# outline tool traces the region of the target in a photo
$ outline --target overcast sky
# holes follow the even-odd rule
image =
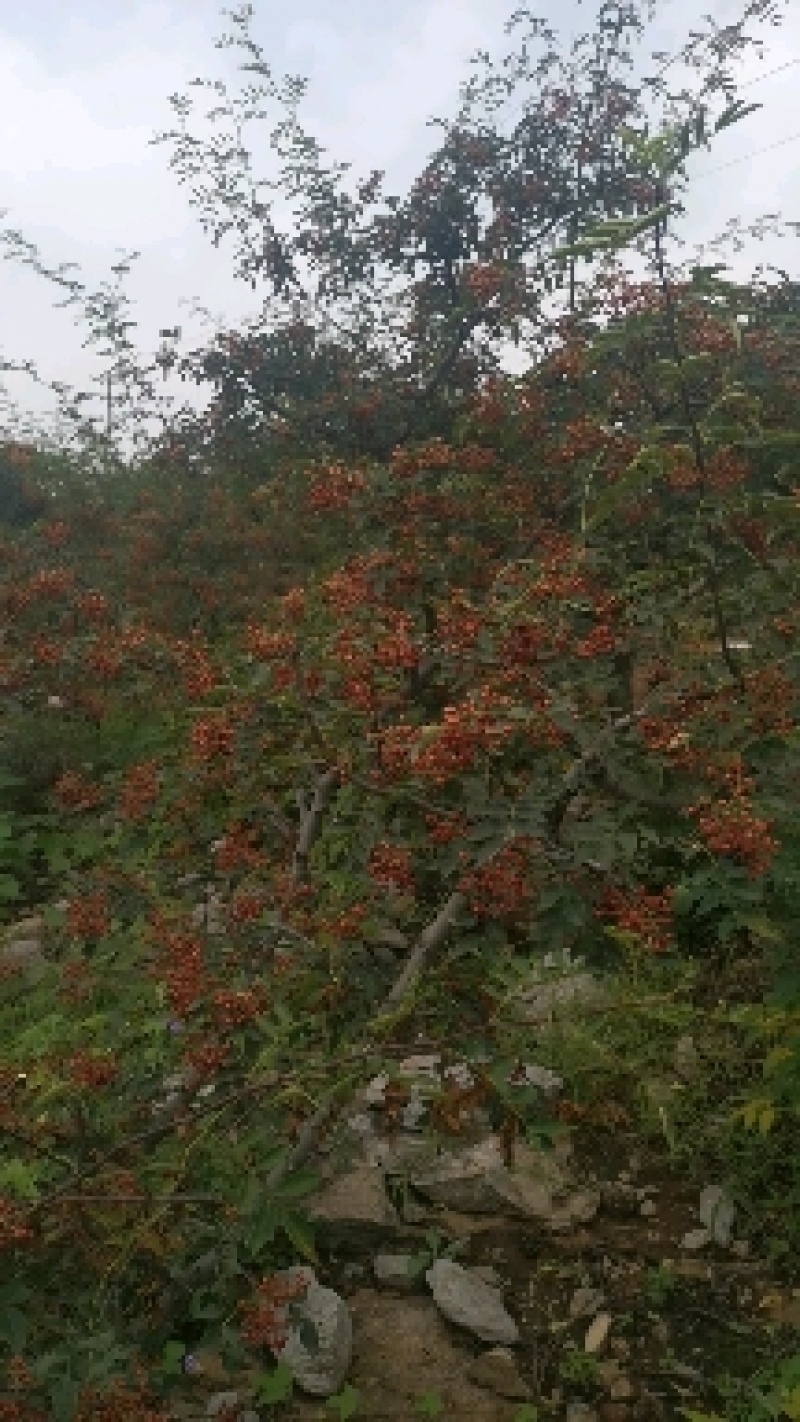
[[[75,273],[92,291],[113,280],[112,267],[123,252],[142,251],[125,283],[137,329],[130,334],[144,360],[155,355],[161,327],[181,326],[185,351],[260,310],[267,291],[235,279],[232,238],[214,248],[169,162],[175,148],[148,143],[156,133],[177,126],[168,95],[194,93],[198,109],[189,132],[210,138],[215,129],[201,117],[211,102],[203,90],[186,90],[192,78],[223,80],[233,97],[252,79],[238,72],[242,51],[214,47],[232,23],[218,0],[60,0],[0,0],[0,210],[0,230],[17,230],[37,247],[46,266],[76,263]],[[440,130],[426,126],[427,118],[454,116],[471,54],[482,48],[501,55],[512,42],[503,29],[519,0],[263,0],[257,0],[250,30],[278,79],[288,73],[309,79],[299,119],[335,160],[351,162],[353,183],[377,167],[386,171],[385,191],[403,196],[439,140]],[[795,3],[781,28],[765,25],[754,31],[765,41],[762,59],[753,48],[735,71],[741,82],[754,81],[742,96],[764,106],[688,161],[687,215],[674,228],[689,244],[675,260],[719,234],[733,216],[749,224],[765,212],[800,221],[800,7]],[[109,363],[83,344],[88,332],[77,307],[57,308],[66,293],[15,260],[0,261],[0,358],[34,361],[41,377],[99,393],[92,412],[102,418],[102,376]],[[680,48],[700,22],[694,0],[664,0],[638,49],[637,75],[653,72],[650,53]],[[797,277],[799,239],[792,234],[749,243],[741,254],[727,256],[734,276],[747,280],[758,263],[773,263]],[[556,29],[565,58],[573,36],[593,29],[599,0],[543,0],[530,6]],[[38,420],[56,408],[55,398],[23,374],[6,373],[5,388],[20,413]],[[265,122],[243,129],[257,180],[277,176]],[[208,403],[211,392],[174,379],[159,388],[200,409]],[[738,0],[712,0],[711,13],[719,24],[732,22],[744,7]],[[191,313],[195,301],[212,313],[211,323]],[[0,426],[8,430],[12,416],[0,407]]]

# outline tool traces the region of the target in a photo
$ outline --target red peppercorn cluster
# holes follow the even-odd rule
[[[688,808],[688,812],[696,821],[701,836],[712,853],[728,856],[745,865],[751,878],[759,877],[767,871],[778,846],[771,834],[771,822],[756,816],[746,799],[737,797],[726,802],[704,801]]]
[[[170,1007],[177,1018],[184,1018],[207,992],[207,981],[203,955],[202,939],[194,932],[171,928],[157,910],[151,917],[150,932],[156,937],[159,950],[157,960],[149,969],[150,975],[166,985]]]
[[[253,840],[257,838],[256,831],[248,829],[244,826],[237,824],[232,826],[213,851],[215,866],[220,872],[231,873],[241,869],[258,868],[264,864],[265,856],[253,846]]]
[[[348,507],[354,497],[366,489],[366,479],[362,473],[346,469],[343,465],[333,464],[320,471],[309,471],[310,482],[307,502],[309,509],[315,512],[341,509]]]
[[[118,1066],[113,1056],[102,1056],[84,1051],[79,1051],[70,1058],[66,1065],[73,1083],[83,1089],[92,1090],[102,1088],[114,1080],[118,1073]]]
[[[57,779],[53,787],[53,793],[60,806],[67,810],[88,810],[96,807],[102,802],[102,792],[99,787],[93,784],[77,772],[67,772]]]
[[[462,813],[447,819],[425,814],[425,820],[430,840],[435,844],[445,844],[465,835],[468,827],[468,821]]]
[[[142,820],[151,810],[159,795],[159,774],[156,762],[146,761],[130,767],[127,771],[118,795],[118,811],[125,819],[136,822]]]
[[[293,1279],[281,1280],[275,1277],[266,1278],[258,1283],[256,1300],[246,1301],[240,1305],[242,1316],[241,1336],[247,1346],[254,1349],[266,1347],[274,1353],[281,1352],[288,1338],[287,1306],[292,1300],[305,1296],[309,1284],[301,1275]]]
[[[30,1226],[26,1224],[24,1214],[20,1208],[13,1200],[0,1196],[0,1251],[30,1242],[34,1237],[34,1232]]]
[[[251,624],[245,629],[244,638],[244,644],[247,651],[257,659],[267,661],[293,654],[296,648],[296,638],[293,634],[269,632]]]
[[[253,989],[229,990],[220,989],[212,994],[212,1007],[217,1026],[223,1029],[234,1029],[256,1020],[266,1009],[268,998],[265,990],[260,986]]]
[[[577,655],[583,659],[589,659],[616,651],[618,643],[616,635],[611,627],[601,622],[585,639],[577,643],[575,650]]]
[[[368,872],[376,883],[405,892],[413,892],[414,884],[411,854],[408,850],[386,844],[379,844],[374,847],[370,854]]]
[[[106,896],[100,891],[71,901],[67,909],[66,922],[67,930],[71,937],[80,939],[95,940],[99,939],[109,932],[110,926],[109,909]]]
[[[674,890],[669,889],[660,894],[650,894],[640,885],[634,890],[625,892],[613,888],[606,891],[594,910],[596,917],[608,920],[618,929],[634,936],[652,953],[667,952],[671,944],[672,902]]]
[[[190,735],[191,754],[200,760],[207,761],[229,754],[233,749],[235,738],[235,730],[226,717],[220,716],[215,718],[208,717],[197,720],[192,728]]]
[[[533,887],[530,876],[529,851],[535,842],[526,837],[508,845],[487,864],[462,876],[458,888],[467,895],[471,911],[481,917],[497,919],[515,915],[530,902]],[[464,853],[462,859],[468,858]]]
[[[260,893],[249,893],[243,892],[234,898],[228,907],[227,914],[230,924],[235,925],[253,922],[259,919],[266,905],[266,897]]]

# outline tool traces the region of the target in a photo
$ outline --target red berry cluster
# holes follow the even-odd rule
[[[228,755],[233,749],[235,738],[235,730],[226,717],[222,716],[214,718],[206,717],[196,721],[190,734],[191,755],[201,760],[206,761]]]
[[[12,1200],[4,1197],[0,1197],[0,1250],[12,1248],[30,1241],[34,1238],[34,1231],[25,1222],[23,1213],[18,1205]]]
[[[412,668],[418,665],[420,658],[420,653],[411,640],[411,633],[413,629],[413,622],[410,616],[398,612],[392,614],[392,628],[379,638],[372,650],[372,659],[378,665],[390,668]]]
[[[58,644],[43,637],[36,637],[32,645],[32,653],[36,662],[44,666],[54,666],[59,664],[63,655],[63,648]]]
[[[53,793],[61,808],[68,810],[86,810],[95,808],[102,802],[102,790],[77,772],[66,772],[55,781]]]
[[[458,814],[449,819],[445,819],[432,815],[425,814],[425,820],[430,840],[435,844],[445,844],[465,835],[469,823],[463,814]]]
[[[257,1298],[239,1305],[243,1316],[241,1335],[246,1345],[253,1349],[267,1347],[274,1353],[281,1352],[288,1338],[287,1306],[291,1300],[305,1296],[309,1282],[301,1274],[293,1280],[283,1280],[273,1277],[262,1280],[257,1287]]]
[[[771,821],[757,817],[745,797],[737,797],[725,802],[705,801],[690,807],[687,811],[696,821],[701,836],[712,853],[728,856],[745,865],[751,878],[759,877],[768,870],[778,846],[771,834]]]
[[[598,625],[586,638],[576,644],[576,655],[584,659],[589,659],[615,651],[618,644],[616,635],[610,626],[604,623]]]
[[[151,810],[159,795],[159,774],[156,762],[146,761],[130,767],[126,774],[118,796],[118,810],[125,819],[136,822],[142,820]]]
[[[412,867],[412,856],[408,850],[386,844],[375,845],[370,855],[368,871],[376,883],[405,892],[413,892],[414,882]]]
[[[103,1056],[79,1050],[66,1063],[72,1082],[80,1088],[91,1090],[102,1088],[115,1080],[119,1069],[113,1056]]]
[[[233,899],[228,907],[227,914],[229,921],[232,925],[243,924],[258,921],[266,905],[266,899],[263,894],[254,892],[250,893],[243,892]]]
[[[245,1025],[255,1020],[267,1009],[267,994],[262,985],[252,989],[229,990],[221,989],[212,994],[212,1008],[217,1026],[223,1029],[230,1029]]]
[[[348,470],[340,465],[332,465],[321,471],[310,471],[310,484],[308,498],[308,507],[315,512],[326,510],[335,510],[347,507],[355,496],[366,488],[366,480],[363,474]]]
[[[214,1076],[229,1056],[230,1048],[227,1044],[206,1042],[202,1042],[195,1044],[188,1044],[183,1057],[200,1079],[207,1080]]]
[[[481,917],[498,919],[515,915],[530,902],[533,887],[530,876],[529,852],[536,842],[526,837],[508,845],[487,864],[462,876],[459,882],[459,889],[466,894],[472,912]],[[462,853],[461,858],[466,859],[467,855]]]
[[[76,608],[89,622],[102,622],[106,620],[109,614],[110,606],[107,598],[99,592],[89,592],[77,597],[75,601]]]
[[[79,939],[92,940],[100,939],[108,933],[110,928],[109,908],[106,896],[101,891],[70,901],[67,911],[67,930],[71,937]]]
[[[269,632],[251,624],[245,629],[244,642],[246,650],[257,659],[267,661],[293,654],[296,648],[296,639],[293,634]]]
[[[317,919],[317,932],[325,934],[339,941],[345,941],[358,935],[361,926],[367,914],[366,906],[355,904],[343,912],[332,916],[322,916]]]
[[[151,917],[150,932],[156,936],[160,952],[157,961],[149,970],[150,976],[164,982],[167,989],[170,1006],[176,1017],[181,1018],[187,1015],[208,990],[203,957],[203,945],[199,936],[193,932],[171,928],[157,909]]]
[[[235,823],[229,830],[213,851],[216,868],[223,873],[231,873],[241,869],[256,868],[261,867],[265,861],[265,856],[253,846],[253,842],[257,837],[257,832]]]
[[[71,569],[63,568],[43,570],[31,578],[27,586],[27,590],[30,600],[40,601],[50,598],[59,598],[72,589],[75,581],[75,575]]]
[[[652,953],[668,952],[671,942],[672,904],[674,890],[670,889],[661,894],[649,894],[641,885],[628,893],[614,888],[607,890],[595,908],[595,916],[611,921],[617,929],[635,936]]]
[[[70,536],[70,529],[67,523],[63,521],[55,521],[44,526],[41,530],[41,534],[48,546],[55,548],[63,546],[68,540]]]

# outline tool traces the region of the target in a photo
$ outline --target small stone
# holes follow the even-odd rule
[[[38,982],[47,971],[41,943],[38,939],[13,939],[0,950],[0,967],[16,972],[24,972],[30,980]]]
[[[584,1342],[584,1352],[592,1354],[600,1351],[606,1342],[613,1322],[611,1315],[607,1313],[599,1313],[587,1331]]]
[[[470,1380],[504,1398],[511,1400],[529,1400],[532,1396],[532,1390],[524,1380],[520,1377],[514,1357],[508,1349],[498,1347],[490,1350],[471,1362],[467,1369],[467,1376]]]
[[[657,1208],[654,1202],[651,1200],[645,1199],[640,1206],[640,1214],[644,1217],[653,1217],[657,1212]]]
[[[711,1233],[705,1228],[699,1228],[687,1232],[680,1241],[680,1248],[689,1252],[696,1252],[704,1248],[711,1241]]]
[[[602,1290],[589,1287],[583,1287],[577,1289],[572,1296],[569,1306],[569,1314],[571,1319],[578,1319],[586,1317],[594,1317],[603,1307],[606,1301],[606,1296]]]
[[[409,1268],[412,1256],[407,1254],[392,1255],[388,1254],[377,1254],[373,1261],[373,1270],[376,1280],[380,1283],[388,1286],[405,1289],[413,1289],[419,1281],[410,1275]]]
[[[295,1266],[274,1276],[280,1281],[303,1282],[307,1285],[305,1295],[296,1301],[298,1323],[291,1328],[287,1341],[280,1352],[280,1359],[288,1364],[300,1389],[315,1396],[328,1397],[339,1391],[347,1374],[352,1356],[352,1322],[346,1304],[334,1291],[320,1285],[313,1270],[307,1266]],[[316,1329],[317,1345],[313,1352],[301,1339],[299,1327],[300,1320],[307,1320]]]
[[[335,1180],[313,1196],[309,1204],[310,1217],[314,1220],[330,1224],[390,1226],[397,1223],[397,1212],[386,1194],[381,1169],[370,1164],[357,1167]]]
[[[230,1390],[213,1394],[208,1400],[206,1406],[206,1417],[211,1418],[221,1418],[234,1413],[237,1422],[258,1422],[258,1415],[251,1409],[247,1408],[243,1410],[238,1393],[234,1390]]]
[[[731,1197],[721,1186],[713,1185],[705,1188],[700,1197],[699,1215],[702,1222],[707,1228],[715,1243],[724,1248],[730,1245],[735,1208]]]
[[[594,1408],[582,1402],[572,1402],[567,1405],[565,1422],[598,1422],[598,1414]]]
[[[697,1072],[701,1059],[696,1045],[692,1036],[686,1035],[679,1038],[675,1046],[673,1061],[675,1070],[678,1076],[685,1080],[691,1079]]]
[[[473,1273],[451,1260],[437,1259],[425,1275],[437,1306],[450,1321],[466,1328],[484,1341],[502,1344],[515,1344],[519,1339],[519,1328],[505,1308],[499,1291],[491,1287]]]

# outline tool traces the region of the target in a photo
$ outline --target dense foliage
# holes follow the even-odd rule
[[[671,183],[708,129],[710,106],[693,102],[654,139],[642,128],[638,94],[613,76],[627,31],[641,28],[633,7],[603,4],[594,56],[549,87],[553,55],[534,72],[542,88],[509,138],[474,112],[502,86],[490,65],[407,201],[372,219],[379,174],[351,201],[295,119],[297,90],[266,85],[291,111],[276,135],[286,182],[304,201],[292,241],[257,207],[263,245],[242,269],[293,298],[303,257],[318,271],[315,299],[349,309],[335,340],[296,314],[275,332],[220,342],[194,368],[219,386],[209,426],[189,421],[137,463],[107,462],[105,480],[54,454],[9,506],[2,537],[0,904],[6,921],[41,907],[51,951],[38,981],[8,968],[3,985],[0,1330],[7,1420],[165,1417],[186,1347],[211,1339],[236,1361],[261,1360],[274,1333],[262,1281],[294,1256],[316,1257],[302,1201],[315,1182],[303,1165],[327,1119],[384,1062],[384,1047],[426,1031],[463,1057],[479,1042],[512,1061],[519,1046],[500,1013],[531,954],[572,949],[596,966],[627,959],[645,979],[673,963],[767,951],[772,994],[734,1024],[750,1042],[747,1072],[729,1087],[716,1130],[675,1117],[695,1153],[726,1151],[761,1196],[760,1240],[777,1258],[797,1244],[800,985],[793,942],[798,912],[798,338],[797,285],[726,282],[722,263],[673,272],[664,253]],[[550,340],[526,377],[502,377],[490,341],[529,322]],[[199,924],[193,909],[203,883],[214,883],[224,904],[224,932]],[[633,240],[652,251],[653,279],[634,284],[617,256]],[[734,26],[713,38],[707,97],[744,32]],[[167,1119],[158,1110],[164,1079],[183,1068],[188,1087]],[[555,288],[568,295],[569,313],[546,329],[540,299]],[[717,130],[745,114],[727,77]],[[499,1088],[491,1106],[505,1129],[525,1129]],[[579,262],[595,263],[591,291],[578,292]],[[773,6],[751,3],[746,17],[772,18]],[[553,37],[528,15],[529,39]]]

